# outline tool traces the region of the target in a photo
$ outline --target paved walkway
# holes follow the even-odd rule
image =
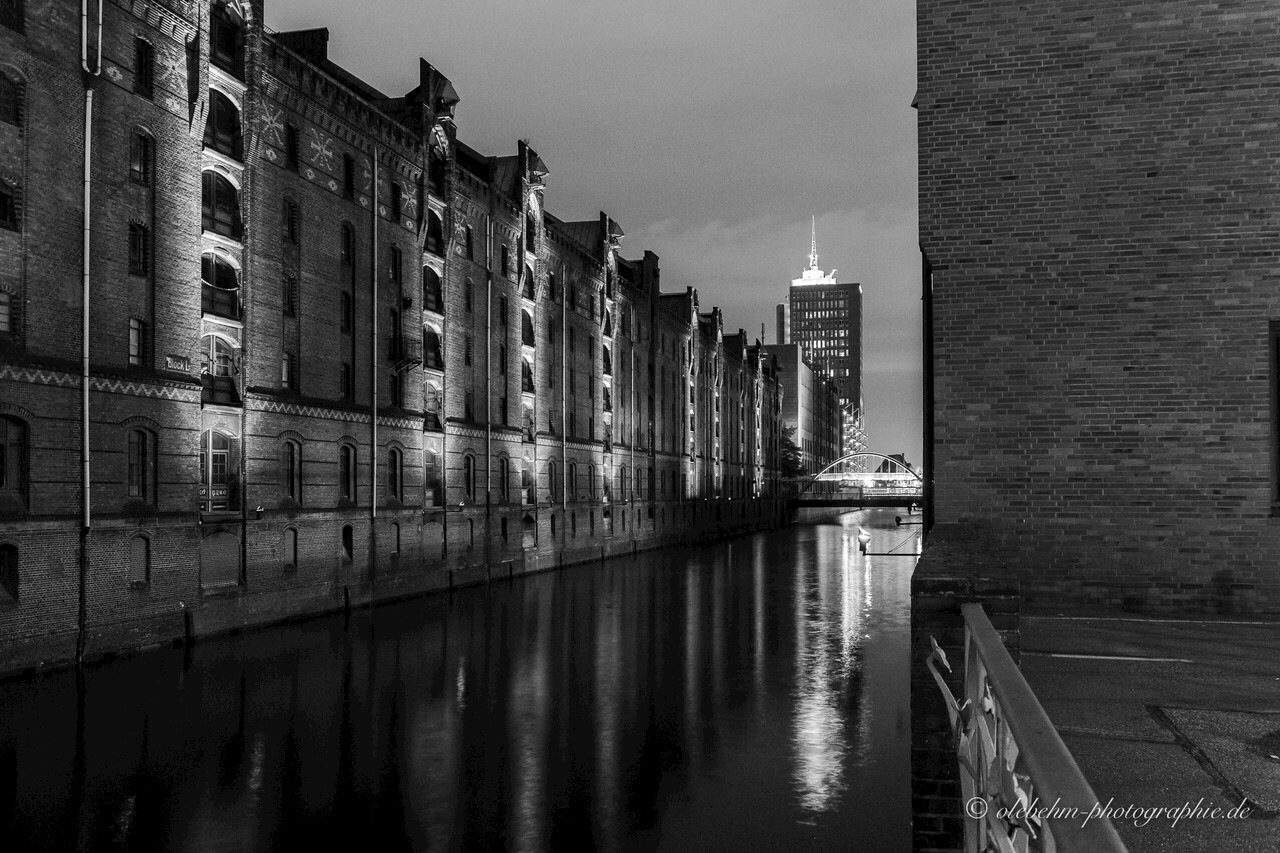
[[[1175,823],[1167,817],[1112,820],[1130,852],[1280,851],[1280,622],[1225,620],[1204,621],[1103,617],[1069,617],[1023,614],[1021,669],[1103,805],[1113,799],[1112,807],[1220,809],[1223,815],[1247,798],[1248,817],[1184,818]]]

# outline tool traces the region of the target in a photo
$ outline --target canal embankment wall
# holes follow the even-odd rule
[[[84,632],[78,631],[80,533],[50,524],[35,540],[62,605],[54,618],[9,619],[0,660],[0,677],[34,673],[73,664],[82,643],[82,660],[92,662],[146,649],[393,601],[669,547],[700,544],[790,524],[797,516],[782,499],[633,502],[604,509],[597,503],[551,507],[463,507],[393,512],[374,519],[355,515],[333,520],[352,527],[354,541],[370,543],[367,549],[334,548],[333,537],[314,535],[287,514],[273,513],[243,521],[244,570],[228,583],[203,583],[198,544],[207,534],[196,521],[181,519],[147,525],[152,552],[151,571],[145,582],[129,582],[129,543],[135,540],[136,524],[100,525],[87,535],[90,567],[83,586]],[[813,511],[801,510],[805,520],[815,520]]]

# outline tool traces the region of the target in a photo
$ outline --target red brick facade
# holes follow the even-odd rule
[[[1277,516],[1277,352],[1271,324],[1280,319],[1275,202],[1279,173],[1280,72],[1272,59],[1280,30],[1280,9],[1262,0],[1139,2],[968,2],[924,0],[918,3],[920,236],[932,306],[932,468],[936,538],[963,527],[980,537],[989,561],[1017,569],[1028,604],[1054,607],[1066,601],[1131,608],[1181,608],[1225,612],[1280,612],[1280,520]]]
[[[620,257],[621,229],[609,219],[563,223],[545,210],[547,167],[523,142],[512,157],[485,157],[456,141],[451,82],[422,60],[417,88],[389,98],[327,60],[327,31],[264,32],[261,1],[104,3],[100,66],[93,22],[83,71],[79,17],[27,3],[20,28],[0,26],[0,72],[17,108],[0,116],[0,173],[7,219],[0,223],[0,632],[0,671],[286,618],[776,523],[777,374],[772,361],[740,335],[725,341],[718,311],[700,315],[695,292],[660,299],[657,256]],[[88,280],[88,411],[82,407],[82,283]],[[83,268],[85,138],[90,146],[87,277]],[[87,434],[89,502],[81,444]]]

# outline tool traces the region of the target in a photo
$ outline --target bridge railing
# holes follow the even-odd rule
[[[944,652],[934,643],[927,665],[944,696],[958,753],[966,852],[1040,850],[1061,853],[1124,853],[1125,847],[1084,776],[997,634],[979,603],[961,605],[966,630],[963,702],[957,703],[938,668],[950,669]]]

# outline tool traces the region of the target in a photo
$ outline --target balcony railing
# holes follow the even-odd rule
[[[944,652],[935,643],[926,664],[942,691],[958,753],[967,851],[1042,850],[1063,853],[1123,853],[1126,849],[1109,819],[1097,813],[1100,803],[979,604],[962,604],[966,634],[963,702],[957,703],[938,667],[951,671]]]
[[[422,343],[418,338],[401,335],[393,335],[389,341],[389,356],[397,372],[404,372],[422,363]]]

